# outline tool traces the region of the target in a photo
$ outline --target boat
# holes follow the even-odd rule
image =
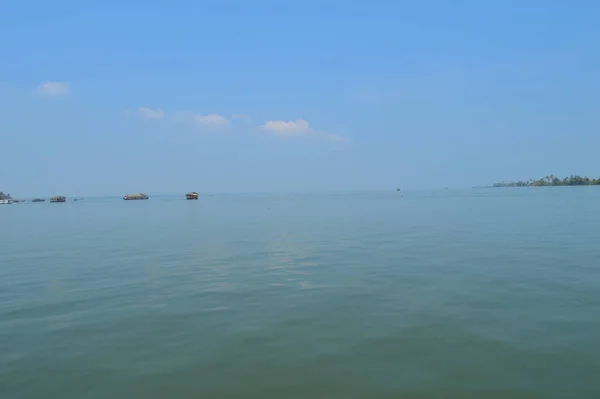
[[[0,191],[0,204],[9,204],[13,202],[13,200],[10,194],[5,194],[4,192]]]
[[[36,198],[31,201],[32,202],[44,202],[47,200],[45,199],[40,198]]]
[[[66,197],[62,196],[54,196],[50,198],[50,202],[53,203],[59,203],[66,202]]]
[[[189,200],[198,200],[199,196],[200,195],[196,192],[190,192],[186,193],[186,199]]]
[[[139,194],[128,194],[123,197],[124,200],[146,200],[149,198],[146,194],[142,193],[137,193]]]

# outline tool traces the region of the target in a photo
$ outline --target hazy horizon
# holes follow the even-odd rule
[[[121,193],[94,193],[90,194],[70,193],[38,193],[38,195],[17,195],[9,191],[4,194],[11,194],[14,199],[32,199],[37,197],[44,198],[50,197],[56,195],[62,195],[68,198],[101,199],[108,199],[121,198],[126,194],[144,193],[156,197],[183,197],[187,192],[194,191],[198,192],[201,197],[215,195],[230,195],[237,196],[250,195],[254,196],[267,195],[322,194],[341,194],[364,193],[377,193],[396,192],[396,188],[401,188],[403,193],[410,192],[432,192],[448,190],[468,190],[478,187],[451,187],[447,188],[443,187],[415,188],[407,187],[392,187],[385,189],[368,189],[359,188],[337,189],[316,189],[286,190],[285,189],[268,191],[218,191],[200,191],[193,189],[180,192],[148,191],[140,190],[136,191],[132,190]]]

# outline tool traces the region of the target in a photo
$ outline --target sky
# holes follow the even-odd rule
[[[379,190],[470,187],[505,180],[537,178],[550,174],[600,176],[600,44],[600,1],[516,1],[379,1],[290,0],[146,1],[4,0],[0,5],[0,189],[15,196],[60,195],[120,195],[131,192],[175,194],[183,192],[265,192],[325,190]]]

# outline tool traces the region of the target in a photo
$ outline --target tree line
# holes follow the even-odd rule
[[[593,179],[586,176],[571,175],[562,179],[553,175],[549,175],[537,180],[530,179],[525,181],[495,183],[493,187],[517,187],[540,186],[570,186],[593,185],[600,185],[600,178]]]

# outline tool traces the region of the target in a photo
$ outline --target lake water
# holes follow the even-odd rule
[[[87,199],[79,202],[0,205],[0,398],[436,398],[600,398],[600,187],[571,188],[488,189],[427,191],[345,193],[335,194],[230,195],[201,196],[199,201],[153,196],[147,201],[125,201],[115,198]]]

